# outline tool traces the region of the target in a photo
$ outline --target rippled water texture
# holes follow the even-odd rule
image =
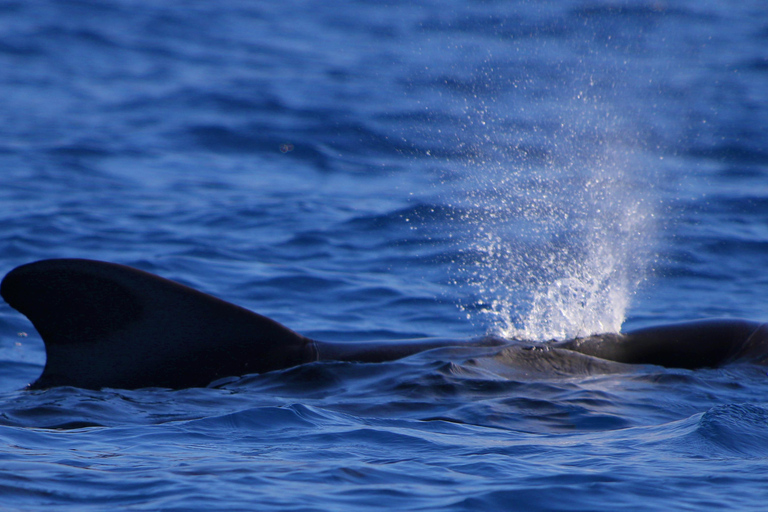
[[[768,8],[760,1],[351,2],[253,1],[186,2],[184,6],[142,1],[10,1],[0,7],[0,272],[43,257],[84,257],[120,262],[166,276],[267,315],[310,337],[333,341],[475,336],[490,332],[537,341],[705,317],[742,317],[765,321],[768,302]],[[505,364],[486,350],[444,349],[385,364],[320,363],[232,380],[211,388],[182,390],[21,391],[43,371],[44,345],[28,321],[2,303],[0,314],[0,510],[369,510],[764,510],[768,469],[768,376],[763,368],[746,366],[694,371],[644,367],[614,374],[554,374]]]

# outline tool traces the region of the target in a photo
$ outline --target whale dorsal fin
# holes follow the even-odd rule
[[[123,388],[158,387],[180,388],[206,385],[219,378],[280,369],[315,360],[317,356],[314,342],[270,319],[175,282],[123,265],[83,259],[54,259],[39,261],[16,268],[3,279],[0,293],[9,304],[29,318],[45,342],[47,359],[43,375],[30,387],[37,388],[66,385],[88,388],[116,387]]]

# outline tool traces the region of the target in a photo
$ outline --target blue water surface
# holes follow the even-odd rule
[[[128,264],[174,279],[271,317],[308,336],[333,341],[478,336],[488,332],[538,341],[706,317],[768,318],[768,7],[762,1],[367,1],[318,2],[90,0],[7,0],[0,10],[0,270],[51,257],[85,257]],[[486,363],[487,349],[445,349],[383,364],[321,363],[229,380],[205,389],[86,390],[71,388],[23,391],[45,365],[44,345],[28,320],[3,303],[0,312],[0,510],[98,510],[763,510],[768,499],[768,376],[764,367],[742,366],[691,371],[645,366],[619,374],[550,374]]]

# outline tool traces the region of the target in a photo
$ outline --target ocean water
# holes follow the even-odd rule
[[[187,284],[271,317],[308,336],[325,340],[382,340],[432,336],[462,338],[490,333],[539,341],[707,317],[768,318],[768,7],[763,1],[369,1],[193,1],[175,4],[137,0],[7,0],[0,10],[0,272],[43,257],[85,257],[129,264]],[[748,365],[690,371],[647,366],[615,375],[548,374],[474,363],[485,349],[439,350],[384,364],[319,363],[188,390],[22,390],[41,373],[45,358],[42,341],[26,319],[3,303],[0,314],[0,510],[337,510],[763,510],[768,496],[768,375],[765,368]]]

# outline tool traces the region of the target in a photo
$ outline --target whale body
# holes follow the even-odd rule
[[[768,363],[768,326],[745,320],[710,320],[658,326],[622,333],[609,333],[564,341],[531,344],[524,341],[489,337],[467,340],[422,340],[383,342],[335,343],[313,340],[295,332],[272,319],[159,276],[124,265],[85,259],[50,259],[23,265],[7,273],[0,286],[0,293],[6,302],[30,320],[45,342],[46,362],[42,375],[29,386],[30,390],[66,385],[91,389],[160,387],[176,389],[205,386],[221,378],[273,371],[322,360],[373,362],[390,361],[435,348],[457,346],[498,346],[499,353],[514,358],[536,358],[537,351],[562,358],[570,355],[626,364],[648,364],[682,368],[716,367],[735,362]]]

